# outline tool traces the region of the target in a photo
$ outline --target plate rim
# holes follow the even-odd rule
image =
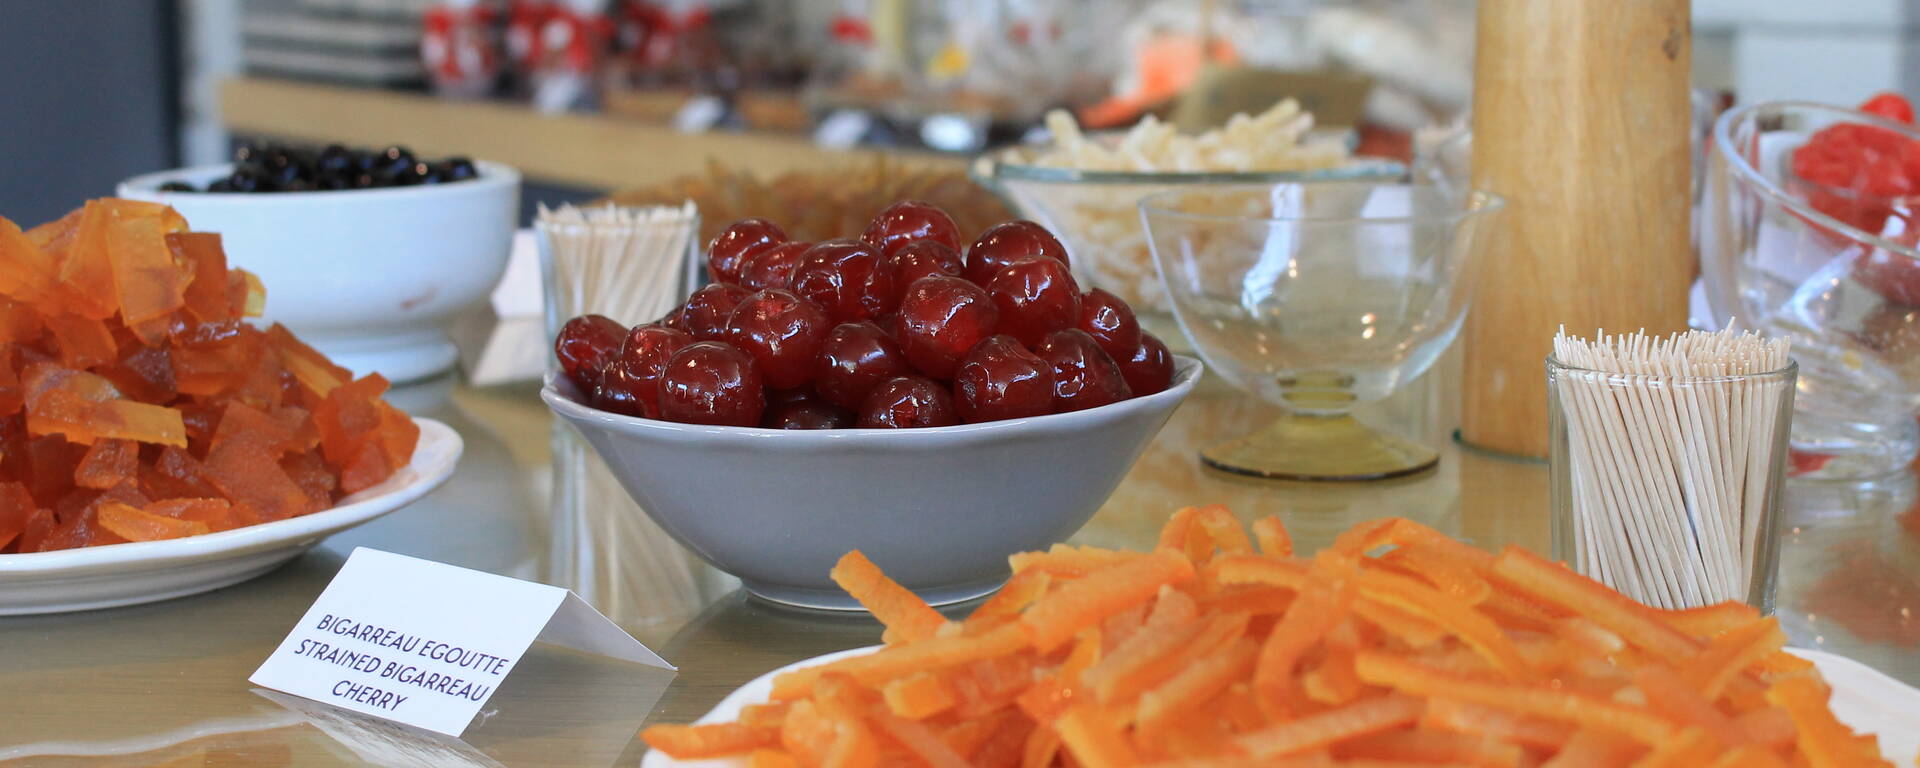
[[[440,420],[423,417],[409,417],[422,431],[413,456],[403,471],[412,470],[413,478],[399,485],[388,487],[394,478],[343,499],[345,503],[306,515],[196,536],[45,552],[0,554],[0,587],[10,579],[85,575],[141,565],[159,565],[203,559],[215,555],[243,555],[275,548],[312,536],[322,537],[377,518],[417,500],[444,484],[451,477],[465,448],[459,432]]]

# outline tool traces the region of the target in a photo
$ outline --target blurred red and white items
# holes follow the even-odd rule
[[[479,0],[447,0],[434,4],[425,10],[422,17],[421,57],[434,93],[446,97],[475,98],[491,94],[500,73],[501,63],[495,34],[497,15],[493,5]]]
[[[536,109],[549,113],[597,107],[601,66],[614,33],[614,22],[607,12],[608,0],[510,0],[508,7],[505,39],[508,56],[517,83]]]

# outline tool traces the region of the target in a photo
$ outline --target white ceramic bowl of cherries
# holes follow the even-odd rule
[[[735,222],[710,243],[707,266],[712,281],[664,318],[629,329],[603,316],[587,315],[567,321],[555,342],[563,371],[597,409],[630,416],[692,424],[797,429],[937,427],[1031,417],[1088,409],[1162,391],[1172,383],[1176,359],[1159,339],[1141,330],[1128,304],[1104,290],[1081,293],[1069,271],[1066,251],[1051,233],[1031,221],[1010,221],[990,227],[961,252],[961,235],[949,216],[927,203],[902,201],[879,213],[859,237],[812,243],[789,241],[777,225],[757,218]]]

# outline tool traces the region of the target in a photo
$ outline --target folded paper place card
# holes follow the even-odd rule
[[[447,735],[459,737],[535,640],[668,670],[675,669],[569,590],[362,547],[356,549],[293,631],[248,680],[257,685]]]

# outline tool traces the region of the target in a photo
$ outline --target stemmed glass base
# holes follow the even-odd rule
[[[1347,414],[1317,415],[1289,413],[1256,433],[1203,448],[1200,452],[1203,464],[1225,472],[1274,479],[1330,482],[1379,480],[1418,473],[1436,466],[1440,455],[1434,449],[1369,427]]]

